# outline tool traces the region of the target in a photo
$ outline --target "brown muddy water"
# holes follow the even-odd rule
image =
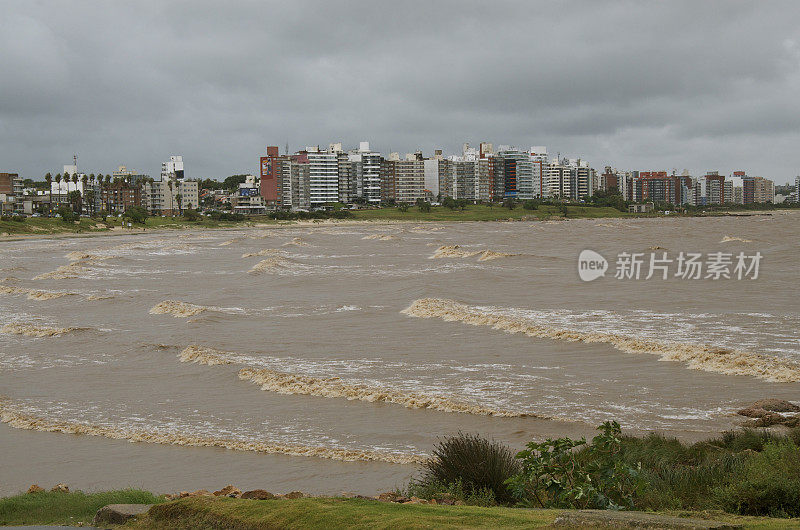
[[[135,486],[161,492],[235,485],[245,488],[335,494],[344,491],[373,494],[405,483],[439,437],[461,431],[482,433],[521,448],[528,440],[563,435],[591,435],[594,425],[616,418],[629,433],[660,431],[693,441],[738,425],[734,411],[761,397],[800,399],[799,214],[778,212],[771,216],[494,223],[355,225],[158,233],[88,238],[43,239],[0,243],[0,494],[12,494],[32,484],[66,483],[81,490]],[[619,252],[652,252],[682,252],[762,252],[758,280],[614,279],[613,262]],[[577,277],[577,256],[588,247],[612,261],[608,276],[586,284]]]

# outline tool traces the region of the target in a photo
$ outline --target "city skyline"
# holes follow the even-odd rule
[[[146,4],[94,7],[45,2],[9,5],[0,24],[1,66],[6,75],[0,110],[0,156],[4,169],[35,177],[62,166],[76,151],[87,167],[107,171],[122,163],[156,175],[159,162],[170,153],[183,152],[198,178],[256,171],[252,154],[275,144],[295,150],[309,144],[339,141],[351,146],[366,138],[379,152],[457,151],[462,142],[549,146],[552,152],[588,160],[595,167],[612,166],[628,169],[731,173],[737,169],[787,184],[800,172],[795,146],[800,142],[800,104],[795,96],[800,85],[800,33],[795,23],[800,7],[792,2],[772,2],[773,10],[754,3],[544,3],[531,10],[526,3],[407,3],[393,10],[365,3],[340,6],[303,2],[288,4]]]

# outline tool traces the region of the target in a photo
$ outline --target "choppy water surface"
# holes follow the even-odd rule
[[[339,225],[33,240],[0,243],[0,468],[0,493],[13,493],[34,482],[64,482],[85,489],[134,485],[159,491],[219,487],[226,483],[277,490],[301,489],[317,493],[375,492],[403,483],[440,436],[460,430],[484,433],[519,447],[529,440],[558,435],[589,435],[597,423],[615,418],[632,432],[658,430],[694,440],[736,425],[735,409],[766,396],[797,400],[800,383],[799,215],[779,212],[771,216],[510,223]],[[758,280],[579,280],[576,267],[578,253],[588,247],[612,259],[620,252],[648,252],[656,246],[669,252],[761,252],[763,256]]]

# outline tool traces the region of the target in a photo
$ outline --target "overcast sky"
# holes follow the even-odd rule
[[[341,141],[347,149],[366,139],[378,151],[460,152],[462,142],[547,146],[550,153],[586,159],[597,169],[610,164],[622,169],[730,172],[739,169],[784,183],[800,173],[800,1],[653,2],[406,1],[148,2],[0,0],[0,170],[36,177],[60,171],[77,152],[81,171],[109,173],[121,163],[158,177],[161,162],[172,154],[183,154],[188,177],[219,177],[255,171],[266,145],[299,147]]]

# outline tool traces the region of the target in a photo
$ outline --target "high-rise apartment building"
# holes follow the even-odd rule
[[[171,155],[168,161],[162,163],[161,172],[161,181],[179,179],[180,180],[184,178],[184,163],[181,155]]]

